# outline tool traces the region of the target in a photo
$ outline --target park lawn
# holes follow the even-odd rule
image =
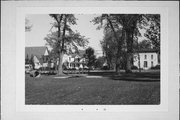
[[[109,77],[99,78],[88,78],[82,77],[66,78],[62,79],[58,78],[59,79],[52,77],[54,76],[43,76],[40,78],[34,78],[27,76],[26,75],[25,84],[25,103],[31,105],[31,104],[42,105],[57,105],[57,104],[61,105],[72,104],[76,105],[80,104],[93,105],[97,104],[98,105],[118,105],[123,104],[127,105],[134,104],[160,104],[160,81],[146,81],[130,80],[113,79]]]

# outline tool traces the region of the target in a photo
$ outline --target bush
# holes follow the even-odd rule
[[[76,70],[76,68],[71,68],[71,70]]]
[[[160,65],[156,65],[156,66],[150,68],[153,69],[160,69]]]
[[[139,68],[136,66],[132,66],[131,69],[133,70],[137,70]]]
[[[104,66],[103,65],[102,70],[109,70],[109,67],[108,66]]]

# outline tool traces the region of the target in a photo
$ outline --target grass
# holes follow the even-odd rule
[[[128,75],[110,76],[103,76],[103,78],[95,78],[75,77],[60,79],[55,78],[52,76],[43,76],[39,78],[33,78],[26,75],[25,82],[25,104],[44,104],[46,105],[69,104],[80,105],[78,104],[93,105],[97,104],[104,105],[119,105],[124,104],[122,105],[139,104],[160,104],[160,88],[159,73],[147,73],[139,74],[135,73],[135,74]],[[143,78],[147,78],[143,80]]]

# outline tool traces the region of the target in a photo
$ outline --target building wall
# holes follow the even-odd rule
[[[151,53],[139,53],[140,57],[140,68],[147,69],[148,69],[157,65],[158,65],[158,57],[157,53],[153,52]],[[137,66],[139,69],[138,60],[139,62],[138,58],[138,54],[134,54],[134,66]]]
[[[43,66],[41,65],[39,59],[35,56],[33,57],[34,65],[34,69],[38,69]]]

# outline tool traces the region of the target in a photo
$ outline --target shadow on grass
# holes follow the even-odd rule
[[[160,79],[144,78],[132,78],[128,77],[130,78],[126,77],[110,77],[110,79],[115,80],[126,81],[139,82],[160,82]]]
[[[145,82],[159,82],[160,80],[160,72],[135,72],[127,74],[123,72],[122,73],[118,73],[118,74],[115,72],[92,72],[87,75],[102,75],[100,76],[111,78],[109,79],[114,80],[129,81],[135,81],[140,82],[138,81]]]

